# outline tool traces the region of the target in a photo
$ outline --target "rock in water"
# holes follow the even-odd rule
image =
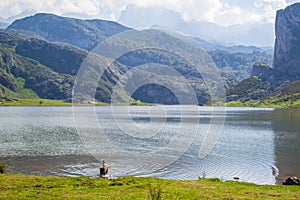
[[[283,185],[296,185],[300,186],[300,181],[297,177],[293,176],[295,177],[290,177],[285,180],[285,182],[283,182]]]

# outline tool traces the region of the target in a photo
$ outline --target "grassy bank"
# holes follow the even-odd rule
[[[4,100],[0,101],[0,106],[72,106],[74,105],[70,102],[66,102],[62,100],[41,99],[40,99],[15,99],[11,100]],[[140,101],[130,101],[130,103],[128,104],[118,104],[116,105],[122,106],[126,106],[130,105],[135,106],[151,106],[155,104],[145,103],[144,103]],[[111,105],[107,103],[95,102],[96,103],[88,104],[73,104],[76,106],[106,106]]]
[[[230,181],[222,182],[217,179],[203,179],[192,181],[180,181],[149,178],[144,178],[124,177],[116,179],[108,180],[98,178],[78,177],[74,178],[70,177],[53,177],[25,175],[0,174],[0,199],[35,199],[39,198],[46,199],[154,199],[158,196],[162,199],[300,199],[300,186],[260,186],[253,184]]]
[[[234,101],[228,102],[225,104],[226,106],[239,107],[256,107],[275,108],[295,109],[300,109],[300,93],[295,93],[297,94],[287,95],[282,95],[270,96],[264,99],[253,100],[245,101]]]
[[[2,101],[1,100],[0,106],[72,106],[72,103],[63,101],[64,100],[59,100],[41,99],[12,99],[14,100]]]
[[[214,105],[208,104],[205,106],[218,106],[241,107],[258,107],[273,108],[300,109],[300,93],[295,100],[289,96],[277,97],[269,97],[265,99],[261,100],[251,100],[243,102],[241,101],[231,101],[224,104],[222,103],[216,104]],[[73,106],[72,102],[66,102],[62,100],[39,99],[14,99],[8,101],[4,100],[0,101],[0,106]],[[127,105],[136,106],[152,106],[156,104],[140,102],[142,101],[130,101],[130,104],[116,104],[116,106],[129,106]],[[112,104],[98,102],[97,103],[87,104],[75,104],[75,106],[108,106]]]

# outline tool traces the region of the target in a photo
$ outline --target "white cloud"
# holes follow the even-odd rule
[[[182,15],[185,20],[206,21],[215,22],[222,25],[229,25],[238,23],[242,24],[244,23],[264,21],[267,22],[273,22],[275,17],[276,10],[284,7],[288,5],[286,0],[252,0],[254,10],[240,4],[238,5],[239,0],[230,0],[231,4],[225,2],[228,0],[156,0],[76,0],[0,0],[0,17],[6,18],[12,15],[15,15],[27,9],[33,9],[39,12],[49,12],[60,15],[66,13],[78,13],[87,16],[87,15],[95,18],[99,18],[115,20],[119,18],[121,11],[125,9],[128,4],[133,4],[140,7],[159,6],[169,9],[174,10]],[[295,0],[289,0],[290,3]]]
[[[181,14],[185,20],[192,20],[201,21],[206,20],[213,21],[214,16],[216,15],[222,6],[222,3],[218,0],[209,0],[211,1],[203,0],[184,0],[186,1],[178,0],[158,0],[160,1],[152,0],[128,0],[128,2],[138,6],[141,7],[147,7],[152,6],[150,7],[161,6],[170,9],[174,10]]]
[[[227,4],[224,5],[224,6],[217,16],[215,16],[215,23],[227,26],[228,25],[239,24],[252,23],[261,21],[261,17],[259,14],[245,10],[237,6],[231,6]]]
[[[110,1],[105,0],[103,1],[107,1],[103,4],[98,0],[84,0],[86,1],[78,0],[52,0],[44,1],[38,0],[40,1],[32,0],[0,0],[0,10],[1,16],[6,18],[10,16],[15,15],[27,9],[33,9],[39,12],[49,12],[60,15],[64,13],[84,13],[88,15],[97,17],[110,18],[111,13],[115,11],[111,9],[112,5],[108,5]],[[108,12],[102,12],[106,10]]]
[[[255,7],[260,8],[260,7],[264,7],[266,5],[271,5],[278,8],[287,6],[287,4],[286,0],[254,0],[254,3]]]
[[[276,11],[280,9],[285,8],[288,4],[286,0],[254,0],[254,6],[259,9],[261,9],[263,10],[261,15],[264,21],[269,22],[274,22],[275,17],[276,15]]]
[[[226,0],[184,0],[186,1],[178,0],[158,0],[160,1],[152,0],[128,0],[127,3],[129,2],[140,7],[159,6],[174,10],[181,14],[185,20],[207,21],[216,23],[222,25],[242,24],[246,23],[267,22],[267,23],[275,21],[275,16],[276,10],[283,8],[287,6],[286,0],[251,0],[257,9],[253,9],[236,5],[239,0],[236,0],[236,4],[232,3],[226,3]]]

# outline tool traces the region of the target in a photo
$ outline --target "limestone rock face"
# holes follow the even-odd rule
[[[275,81],[281,83],[285,81],[294,81],[300,79],[300,18],[300,3],[296,3],[282,10],[277,11],[275,27],[275,32],[276,36],[274,53],[273,70],[272,74]]]

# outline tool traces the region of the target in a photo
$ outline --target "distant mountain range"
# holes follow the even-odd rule
[[[271,47],[258,47],[254,46],[236,45],[222,45],[218,43],[206,42],[208,41],[198,38],[193,38],[198,44],[204,48],[209,51],[219,50],[226,51],[230,53],[251,53],[254,51],[256,51],[265,52],[269,54],[273,54],[274,49]]]
[[[6,99],[18,97],[21,98],[38,98],[61,99],[70,101],[72,96],[72,88],[79,68],[88,54],[88,51],[92,49],[105,39],[111,36],[131,29],[115,22],[100,20],[83,20],[58,16],[51,14],[40,13],[33,16],[17,20],[10,25],[6,30],[0,31],[0,97]],[[112,88],[124,73],[135,66],[147,63],[158,63],[171,66],[181,73],[188,81],[195,83],[195,79],[198,84],[193,84],[199,103],[202,104],[209,102],[209,95],[204,87],[204,83],[200,75],[193,70],[192,66],[168,53],[155,49],[146,49],[139,51],[134,51],[127,54],[118,59],[106,72],[99,81],[95,96],[90,99],[96,98],[97,101],[110,102],[110,96],[112,92]],[[225,46],[213,44],[197,38],[194,39],[206,49],[219,69],[227,88],[250,76],[253,63],[260,61],[270,64],[272,63],[272,55],[267,52],[263,49],[251,46]],[[167,89],[158,85],[149,84],[138,89],[132,96],[134,99],[148,102],[168,104],[176,104],[178,101],[171,92]]]
[[[128,26],[139,28],[149,28],[149,26],[157,26],[164,27],[181,32],[182,33],[193,37],[205,39],[207,41],[214,43],[220,43],[227,44],[232,46],[242,44],[246,46],[273,46],[274,42],[274,24],[270,23],[256,23],[238,24],[227,26],[223,26],[213,23],[205,21],[185,20],[178,12],[158,6],[148,7],[140,7],[130,4],[122,12],[118,21]]]

